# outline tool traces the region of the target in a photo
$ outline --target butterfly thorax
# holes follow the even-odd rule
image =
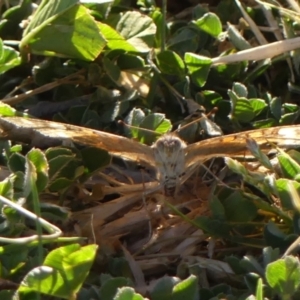
[[[155,161],[158,171],[158,177],[161,182],[164,186],[166,190],[174,190],[174,189],[178,183],[179,179],[183,174],[185,170],[185,153],[184,149],[188,146],[180,138],[173,134],[166,134],[158,139],[152,147],[154,155]]]

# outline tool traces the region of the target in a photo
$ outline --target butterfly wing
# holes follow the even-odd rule
[[[225,136],[213,138],[198,142],[194,144],[190,145],[186,148],[186,168],[196,163],[203,162],[214,157],[222,157],[226,156],[233,157],[251,155],[246,143],[247,139],[254,139],[263,151],[268,151],[274,147],[274,145],[284,149],[300,147],[300,125],[293,125],[289,126],[285,126],[253,130]]]
[[[35,119],[28,119],[21,117],[0,117],[0,136],[13,140],[21,142],[31,143],[31,145],[39,147],[48,147],[62,144],[62,141],[71,141],[82,145],[100,148],[108,151],[111,155],[122,158],[138,162],[147,166],[155,166],[152,149],[149,147],[127,138],[104,132],[82,127],[55,122]]]

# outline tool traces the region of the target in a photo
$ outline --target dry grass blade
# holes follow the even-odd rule
[[[34,95],[42,93],[46,91],[48,91],[57,87],[64,84],[76,84],[80,83],[84,81],[83,75],[85,72],[84,68],[75,73],[67,76],[63,78],[55,80],[55,81],[44,85],[35,89],[26,92],[22,94],[16,95],[12,97],[3,99],[1,100],[2,102],[10,105],[14,105],[19,103],[28,98]]]
[[[212,59],[212,64],[214,65],[218,64],[235,63],[235,62],[252,60],[256,61],[274,57],[283,54],[283,53],[297,49],[300,47],[300,38],[299,37],[267,44],[250,49],[244,50],[234,54],[225,56],[217,57]]]

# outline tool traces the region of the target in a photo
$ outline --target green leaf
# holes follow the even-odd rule
[[[7,178],[0,182],[0,195],[6,198],[11,199],[12,199],[14,194],[13,185],[13,179],[9,177],[7,177]]]
[[[178,283],[179,279],[179,278],[174,277],[170,277],[164,276],[157,280],[157,281],[154,287],[151,292],[151,299],[156,300],[160,300],[171,299],[172,291],[175,284]]]
[[[101,285],[100,292],[100,297],[104,299],[111,300],[115,299],[115,297],[118,291],[118,289],[127,286],[132,285],[132,284],[129,279],[122,277],[116,277],[107,280]]]
[[[31,290],[56,297],[60,297],[64,299],[70,299],[77,293],[86,278],[94,260],[97,248],[97,245],[90,245],[83,247],[81,247],[77,244],[64,246],[51,251],[47,256],[44,262],[44,265],[33,269],[25,276],[18,290],[19,293],[25,293]]]
[[[163,29],[164,27],[166,37],[168,29],[164,21],[164,17],[162,13],[162,12],[157,9],[156,10],[152,12],[151,16],[157,28],[155,37],[156,41],[156,45],[157,47],[161,45],[162,43],[163,33]]]
[[[266,279],[268,283],[275,291],[281,295],[282,299],[291,299],[293,294],[296,292],[299,287],[300,283],[300,266],[299,261],[297,257],[288,256],[283,259],[280,259],[274,262],[269,264],[266,268]]]
[[[35,167],[36,172],[37,176],[36,185],[39,192],[43,191],[46,187],[48,182],[48,165],[47,160],[45,155],[41,150],[37,149],[32,149],[26,156],[33,164]]]
[[[253,129],[267,128],[271,128],[270,127],[278,125],[277,121],[274,119],[267,119],[263,120],[257,121],[252,122]]]
[[[131,44],[121,35],[114,29],[108,25],[103,23],[98,22],[97,25],[100,32],[106,40],[107,42],[107,47],[111,50],[117,49],[121,49],[127,52],[138,52],[138,50]]]
[[[33,191],[33,186],[36,186],[37,177],[37,173],[34,165],[27,157],[26,159],[25,168],[24,181],[24,185],[23,189],[24,197],[28,197]]]
[[[293,113],[289,113],[282,115],[282,116],[279,122],[280,125],[289,125],[295,123],[295,122],[297,119],[299,115],[299,113],[297,112]]]
[[[259,278],[257,283],[257,287],[255,297],[256,295],[256,300],[263,300],[264,298],[263,287],[263,283],[262,278]]]
[[[219,237],[226,238],[230,237],[230,232],[231,228],[225,221],[214,219],[209,218],[205,216],[199,216],[195,221],[195,223],[198,227],[214,237]]]
[[[129,69],[129,70],[136,69],[140,69],[145,68],[145,63],[142,57],[137,55],[127,54],[129,53],[123,53],[125,54],[121,54],[118,58],[117,63],[120,69],[124,70]]]
[[[204,86],[206,82],[209,72],[211,64],[211,59],[207,57],[197,55],[193,53],[185,53],[184,57],[184,61],[186,64],[189,73],[194,83],[200,87]]]
[[[282,103],[281,98],[277,97],[275,97],[271,100],[270,107],[271,112],[278,122],[281,118],[282,112],[281,105],[282,107]]]
[[[139,125],[140,129],[141,128],[149,129],[154,131],[152,135],[151,133],[141,130],[138,133],[138,139],[142,142],[148,144],[149,144],[154,141],[156,136],[154,132],[162,134],[168,132],[172,126],[170,120],[166,119],[165,120],[165,115],[160,113],[154,113],[145,117]]]
[[[180,57],[179,55],[172,51],[168,50],[161,52],[157,55],[157,63],[162,73],[172,75],[176,75],[180,77],[184,77],[185,73],[185,67],[184,63]]]
[[[110,164],[111,158],[107,151],[97,148],[90,147],[82,150],[81,152],[83,163],[86,168],[88,168],[88,173],[90,174]]]
[[[118,23],[116,28],[120,35],[124,37],[127,41],[130,44],[140,52],[147,52],[153,47],[156,30],[156,26],[151,18],[136,11],[126,11],[122,16]]]
[[[233,104],[232,116],[242,123],[246,123],[251,121],[251,120],[255,118],[255,114],[251,105],[248,99],[244,98],[238,98],[235,104]]]
[[[211,210],[213,218],[215,219],[222,220],[226,220],[226,216],[224,207],[220,200],[215,196],[209,203],[209,206]]]
[[[161,135],[170,131],[172,127],[170,120],[166,119],[164,114],[158,113],[149,114],[147,117],[141,109],[133,109],[128,116],[126,121],[127,121],[129,125],[135,126],[134,128],[130,128],[130,132],[133,137],[144,143],[149,144],[155,141],[157,135]],[[143,128],[149,130],[154,132],[143,131]]]
[[[197,20],[192,22],[194,24],[200,29],[213,36],[214,37],[218,37],[219,35],[222,31],[222,24],[219,18],[216,14],[212,13],[208,12],[210,13],[207,13],[201,18]]]
[[[264,271],[263,267],[258,263],[257,259],[250,255],[245,255],[247,256],[244,256],[240,263],[240,266],[246,270],[248,271],[246,272],[256,273],[260,275],[263,275]]]
[[[249,99],[249,101],[256,116],[260,114],[263,110],[263,109],[267,107],[267,105],[265,101],[261,99]]]
[[[280,252],[278,248],[273,249],[272,247],[265,247],[263,250],[263,264],[265,268],[269,263],[270,263],[276,260],[280,257]]]
[[[64,168],[66,168],[71,161],[74,160],[75,155],[60,155],[50,160],[49,161],[49,176],[51,180],[63,175],[61,175]]]
[[[271,221],[264,227],[264,237],[265,243],[273,248],[279,248],[281,252],[282,251],[291,244],[291,240],[289,239],[293,238],[293,242],[295,238],[292,236],[291,238],[287,235],[278,227],[278,225]]]
[[[109,59],[107,57],[103,57],[103,66],[106,73],[110,78],[112,80],[117,83],[120,77],[120,71],[119,67],[115,64]]]
[[[55,179],[50,182],[48,187],[50,192],[60,192],[69,187],[69,186],[75,181],[67,178],[61,177],[56,179]]]
[[[279,152],[278,159],[281,169],[283,176],[289,179],[295,179],[300,173],[300,167],[297,161],[296,161],[287,153],[279,149],[278,148]]]
[[[175,285],[173,289],[172,296],[172,300],[192,299],[197,299],[198,297],[198,288],[197,277],[191,274],[188,278],[182,281]]]
[[[247,147],[251,152],[254,157],[264,166],[270,170],[273,170],[273,167],[268,157],[265,153],[262,152],[257,143],[255,140],[256,139],[250,139],[250,138],[246,140]]]
[[[283,178],[280,178],[276,180],[276,188],[278,192],[281,204],[283,209],[288,210],[294,210],[293,201],[291,198],[290,192],[289,189],[289,184],[292,183],[298,192],[299,194],[300,192],[300,183]]]
[[[253,221],[252,220],[257,216],[257,209],[254,203],[250,200],[244,197],[243,196],[241,192],[237,191],[233,193],[223,201],[223,204],[227,218],[226,220],[228,221],[237,222],[243,222],[241,223]]]
[[[251,44],[243,37],[243,33],[242,31],[240,32],[234,25],[228,24],[227,27],[227,34],[228,38],[236,49],[239,50],[245,50],[251,48]]]
[[[142,295],[136,293],[133,288],[128,287],[124,287],[119,289],[117,294],[114,298],[113,300],[142,300],[144,299]]]
[[[188,52],[195,52],[197,49],[200,41],[199,32],[193,28],[186,27],[182,27],[184,28],[179,29],[169,40],[167,45],[169,50],[175,51],[177,53],[182,57]]]
[[[0,115],[3,116],[15,116],[17,115],[17,111],[12,107],[11,106],[6,104],[2,102],[0,104]]]
[[[48,161],[57,157],[57,156],[64,155],[69,156],[73,156],[74,158],[74,154],[72,150],[68,148],[58,147],[49,147],[45,152],[46,157]]]
[[[238,97],[244,97],[244,98],[248,97],[248,91],[246,86],[241,83],[237,82],[234,82],[233,85],[232,90],[236,95]]]
[[[20,45],[21,52],[25,53],[29,51],[36,54],[40,54],[52,56],[70,57],[90,61],[94,60],[101,52],[106,45],[106,41],[99,31],[98,26],[94,19],[91,17],[88,9],[82,5],[78,5],[78,1],[64,0],[51,0],[42,2],[29,25],[26,29],[25,33]]]
[[[60,222],[67,221],[67,219],[70,215],[70,214],[67,208],[63,207],[53,204],[42,202],[44,203],[40,203],[40,205],[42,217],[53,222]]]
[[[19,172],[17,171],[25,172],[25,164],[26,160],[24,156],[22,154],[18,153],[13,153],[9,158],[8,164],[9,168],[12,172]]]
[[[4,46],[2,41],[0,38],[0,74],[2,74],[11,69],[21,64],[21,58],[18,52],[12,48],[7,46]]]
[[[137,138],[140,130],[139,131],[139,126],[145,117],[145,114],[142,109],[138,108],[133,108],[128,115],[125,120],[129,125],[134,126],[129,129],[126,127],[124,128],[128,135],[130,133],[133,138]]]

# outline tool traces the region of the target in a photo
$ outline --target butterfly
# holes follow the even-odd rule
[[[106,150],[113,156],[128,160],[134,161],[143,166],[149,166],[155,168],[160,185],[164,187],[166,191],[172,191],[178,185],[185,174],[190,173],[198,166],[209,159],[216,157],[236,157],[241,156],[252,155],[247,147],[247,140],[254,139],[263,151],[268,151],[274,147],[274,145],[284,149],[300,146],[300,125],[282,126],[248,131],[212,138],[188,145],[179,137],[174,133],[168,133],[158,138],[156,142],[151,146],[145,145],[131,139],[105,132],[77,126],[55,122],[21,117],[0,117],[0,136],[12,140],[29,143],[33,146],[44,147],[54,146],[60,144],[65,140],[84,145],[100,148]]]

